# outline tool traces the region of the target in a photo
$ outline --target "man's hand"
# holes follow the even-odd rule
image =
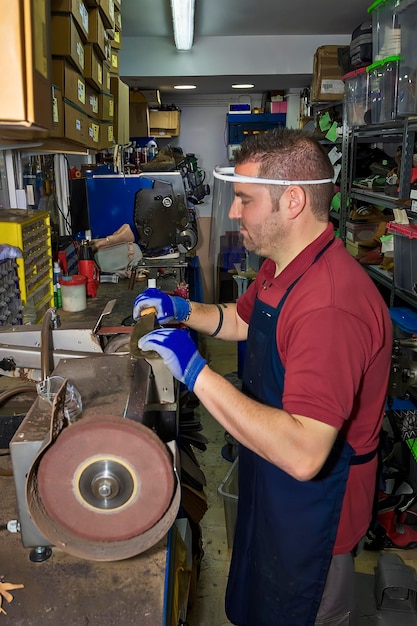
[[[186,330],[168,329],[158,329],[147,334],[140,339],[138,343],[139,348],[144,351],[152,350],[157,352],[161,357],[173,376],[178,380],[186,385],[190,391],[193,391],[194,385],[199,374],[207,362],[200,354],[196,346]]]
[[[157,320],[161,325],[169,323],[173,320],[178,321],[183,321],[188,317],[191,311],[191,305],[189,301],[177,296],[171,296],[155,288],[149,288],[137,296],[134,302],[133,313],[133,317],[135,320],[139,319],[141,310],[150,307],[154,307],[157,312]]]

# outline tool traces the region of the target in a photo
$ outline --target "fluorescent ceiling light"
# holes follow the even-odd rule
[[[189,90],[196,89],[196,85],[174,85],[174,89],[181,90],[186,90],[191,89]]]
[[[171,0],[171,4],[173,23],[174,37],[175,45],[178,50],[190,50],[193,44],[194,22],[194,8],[195,0]]]
[[[254,88],[254,84],[247,83],[243,83],[241,84],[234,84],[233,83],[232,88],[237,89],[249,89]]]

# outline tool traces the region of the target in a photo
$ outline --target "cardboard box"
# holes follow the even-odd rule
[[[90,85],[88,83],[86,86],[86,105],[85,109],[86,109],[87,116],[91,117],[95,119],[99,119],[99,92]]]
[[[44,0],[34,3],[30,0],[14,0],[4,8],[0,22],[0,39],[2,43],[2,66],[3,70],[0,74],[0,126],[5,129],[30,129],[35,132],[52,129],[51,74],[51,52],[49,35],[50,31],[48,3]]]
[[[97,55],[94,45],[91,43],[87,43],[85,46],[85,67],[84,76],[86,81],[97,90],[103,90],[103,67],[101,59]]]
[[[362,246],[357,242],[353,242],[349,240],[346,240],[346,249],[351,255],[355,257],[362,256],[369,253],[370,252],[370,248],[368,247]]]
[[[122,29],[122,15],[120,11],[116,9],[115,14],[115,28],[117,31],[121,31]]]
[[[119,50],[115,49],[116,48],[111,48],[110,67],[110,73],[113,75],[119,75]]]
[[[87,140],[86,145],[90,148],[97,150],[99,150],[100,140],[100,122],[94,119],[87,118]]]
[[[114,139],[117,145],[125,145],[129,143],[130,134],[129,131],[129,87],[118,77],[111,77],[110,86],[112,94],[114,98],[114,117],[113,121],[114,129]]]
[[[105,34],[105,29],[99,8],[92,8],[89,12],[89,35],[88,42],[93,44],[96,50],[97,55],[101,60],[105,60],[107,55],[107,40]]]
[[[111,75],[109,65],[105,62],[103,62],[103,85],[102,90],[110,94],[111,90]]]
[[[85,65],[84,52],[84,46],[77,28],[74,18],[70,15],[63,15],[53,15],[51,19],[52,27],[51,35],[52,49],[52,54],[59,57],[64,57],[71,61],[81,74],[83,74]]]
[[[103,22],[106,29],[115,29],[115,9],[113,0],[99,0],[99,7]]]
[[[52,130],[49,136],[60,138],[64,136],[64,109],[62,91],[60,87],[56,85],[52,85],[52,113],[53,121]]]
[[[331,101],[343,99],[344,95],[344,83],[342,79],[342,73],[338,61],[338,50],[341,48],[349,48],[349,46],[326,45],[318,48],[315,53],[310,97],[312,102]]]
[[[85,80],[69,62],[64,59],[56,59],[54,58],[52,62],[53,72],[53,81],[62,91],[62,97],[71,102],[83,111],[85,109],[86,99],[86,87]]]
[[[120,32],[116,30],[114,33],[114,38],[112,42],[112,48],[115,49],[120,50],[122,47],[121,33]]]
[[[86,110],[87,114],[99,121],[108,121],[113,122],[114,118],[114,98],[112,94],[108,94],[103,92],[99,92],[93,89],[91,86],[87,86],[87,99]]]
[[[88,136],[87,131],[87,117],[85,112],[81,111],[70,102],[64,99],[64,137],[69,140],[85,145],[87,145],[87,140]]]
[[[84,43],[88,40],[88,11],[86,6],[82,0],[51,0],[51,10],[53,14],[63,13],[72,15],[78,27],[79,32]]]
[[[99,140],[99,145],[98,149],[101,150],[114,147],[114,137],[113,124],[112,122],[100,121]]]

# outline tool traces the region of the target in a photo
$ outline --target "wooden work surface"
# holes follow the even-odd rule
[[[14,598],[12,603],[2,602],[7,615],[0,615],[3,624],[24,625],[53,624],[101,626],[118,624],[122,626],[130,624],[156,626],[164,625],[164,591],[167,560],[167,543],[166,538],[142,555],[122,561],[101,563],[78,559],[53,548],[51,557],[43,563],[30,562],[30,549],[23,547],[19,533],[13,534],[2,528],[8,521],[17,517],[13,476],[0,476],[1,510],[0,517],[2,529],[0,533],[0,580],[16,584],[23,584],[25,588],[12,591]],[[0,459],[1,474],[12,468],[7,456]]]
[[[10,533],[5,527],[9,521],[17,518],[17,506],[11,462],[6,450],[2,450],[0,458],[0,581],[17,584],[23,584],[25,588],[13,590],[14,600],[9,604],[4,599],[2,605],[8,615],[0,614],[0,623],[17,625],[64,624],[68,626],[84,625],[95,626],[116,625],[158,626],[165,624],[164,613],[165,581],[167,566],[167,536],[140,556],[121,561],[105,562],[95,562],[78,559],[53,548],[51,558],[41,563],[33,563],[29,557],[31,550],[23,546],[19,533]],[[63,322],[75,322],[96,320],[109,300],[117,299],[112,313],[104,319],[106,325],[120,325],[123,319],[131,315],[134,297],[146,287],[146,282],[136,283],[133,290],[129,290],[127,280],[121,280],[118,284],[106,283],[100,284],[96,298],[88,298],[87,310],[77,313],[68,313],[58,309]],[[19,381],[6,377],[0,377],[0,392],[6,388],[17,385]],[[22,406],[29,401],[28,395],[19,399]]]

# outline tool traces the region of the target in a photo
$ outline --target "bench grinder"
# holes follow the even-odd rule
[[[52,374],[62,376],[64,381],[51,404],[40,396],[36,399],[10,443],[20,525],[23,544],[32,548],[31,560],[43,560],[52,545],[77,557],[99,561],[116,561],[142,553],[163,538],[175,521],[180,502],[180,485],[177,470],[177,448],[178,418],[177,385],[161,359],[132,359],[128,354],[114,355],[97,355],[80,359],[62,359]],[[76,387],[82,397],[82,413],[73,421],[67,420],[65,411],[66,387],[68,383]]]

